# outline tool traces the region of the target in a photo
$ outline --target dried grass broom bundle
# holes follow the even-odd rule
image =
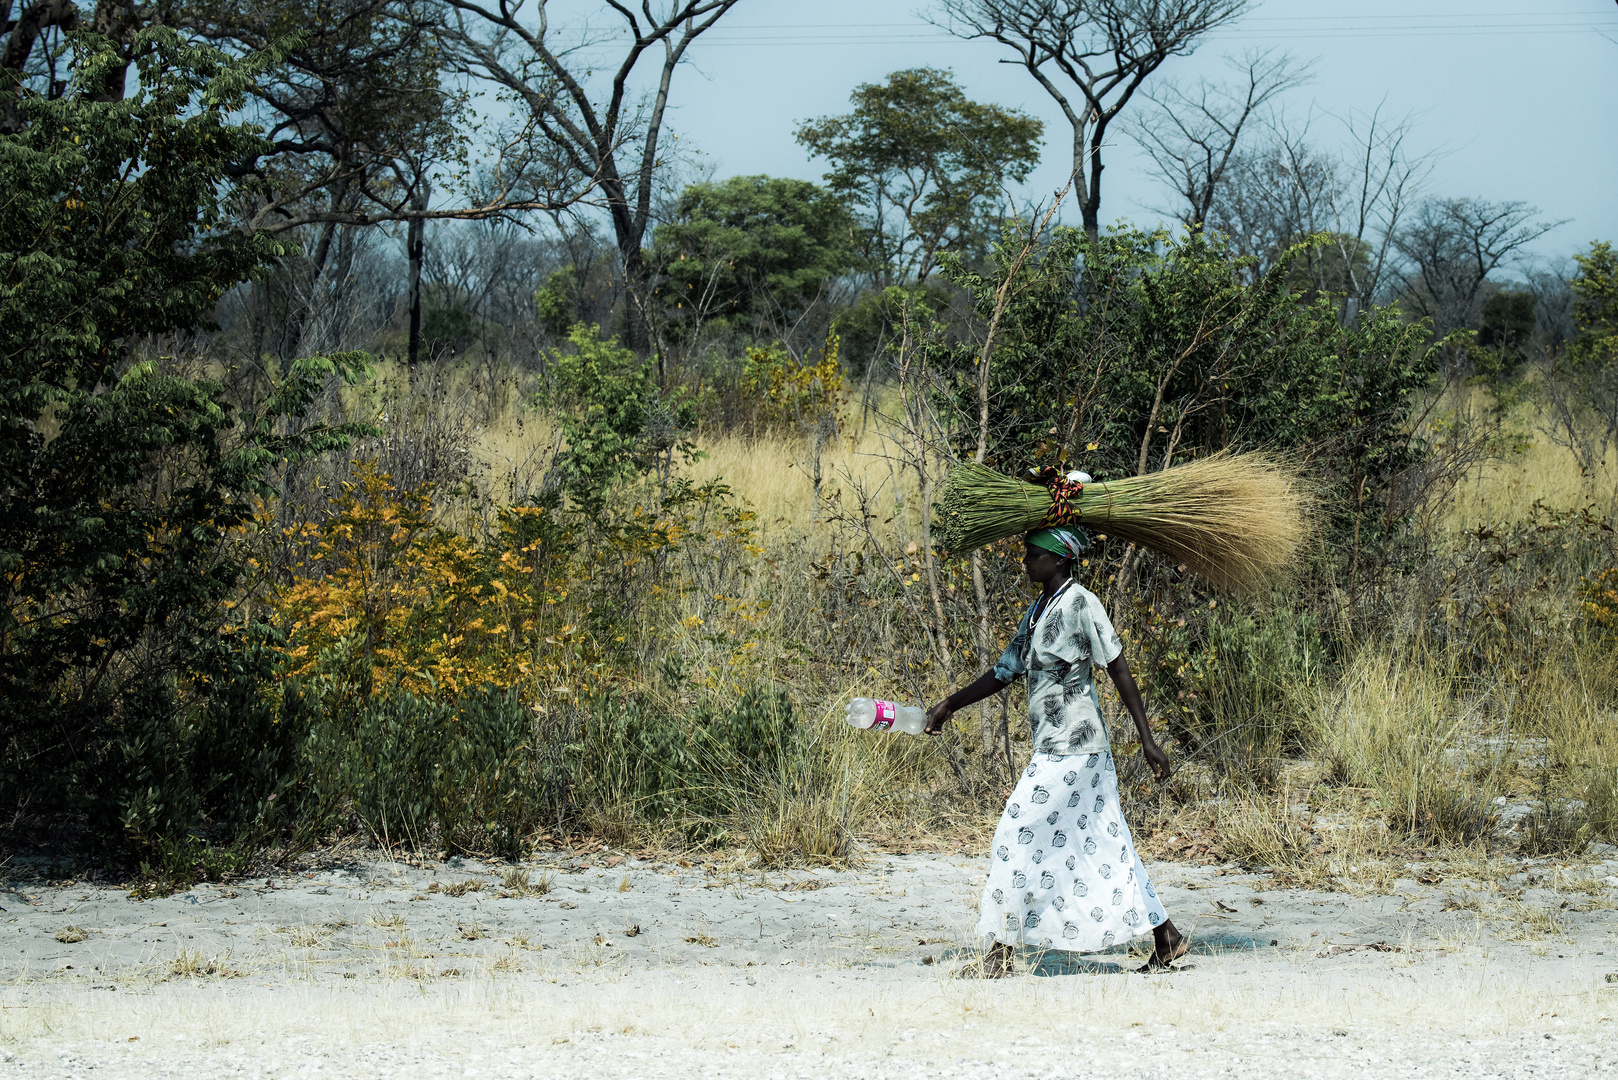
[[[1277,459],[1259,452],[1235,454],[1223,452],[1162,471],[1115,481],[1086,483],[1069,504],[1079,511],[1075,522],[1089,530],[1132,541],[1165,555],[1218,588],[1246,591],[1281,577],[1289,570],[1307,538],[1312,499],[1296,472]],[[1010,477],[982,465],[967,463],[955,466],[943,483],[933,530],[944,548],[952,554],[965,554],[985,544],[1042,527],[1053,510],[1053,494],[1048,488]]]

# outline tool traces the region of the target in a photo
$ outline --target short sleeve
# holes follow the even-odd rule
[[[1027,673],[1024,658],[1026,651],[1026,642],[1028,631],[1028,613],[1025,612],[1014,637],[994,666],[993,673],[1002,684],[1008,684]]]
[[[1123,652],[1122,643],[1105,610],[1093,594],[1085,597],[1090,639],[1090,653],[1093,661],[1097,666],[1106,667]]]

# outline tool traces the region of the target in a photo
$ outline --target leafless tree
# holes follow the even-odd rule
[[[566,262],[555,241],[509,220],[488,219],[480,221],[448,224],[436,230],[426,246],[426,277],[438,303],[466,311],[474,318],[468,333],[482,343],[480,354],[491,363],[500,357],[530,361],[537,357],[543,335],[533,297],[550,273]]]
[[[554,149],[581,186],[587,184],[597,191],[612,221],[629,301],[628,342],[635,349],[647,348],[649,291],[642,251],[658,177],[661,137],[673,76],[693,41],[712,26],[740,0],[604,0],[628,32],[627,47],[612,74],[604,99],[594,91],[590,57],[608,38],[587,29],[583,35],[566,41],[551,26],[551,0],[492,0],[442,0],[444,23],[440,35],[453,65],[470,77],[494,85],[515,98],[535,139]],[[655,89],[646,97],[637,96],[631,80],[648,53],[660,60]]]
[[[1558,354],[1577,336],[1578,328],[1573,311],[1573,296],[1571,287],[1572,271],[1555,265],[1540,265],[1526,271],[1524,277],[1529,288],[1535,294],[1535,349],[1550,355]]]
[[[1289,246],[1306,237],[1326,234],[1327,243],[1312,248],[1295,264],[1305,283],[1318,292],[1341,295],[1345,318],[1375,302],[1385,301],[1398,256],[1393,242],[1437,155],[1409,152],[1410,118],[1389,121],[1380,109],[1337,119],[1351,149],[1339,155],[1321,148],[1312,129],[1322,114],[1310,114],[1298,125],[1277,114],[1265,120],[1266,139],[1258,148],[1237,152],[1209,209],[1208,226],[1231,237],[1239,253],[1257,258],[1260,272]]]
[[[1174,186],[1183,200],[1174,215],[1190,230],[1203,227],[1222,182],[1235,161],[1244,130],[1275,96],[1309,81],[1310,75],[1288,54],[1265,50],[1250,50],[1243,56],[1226,58],[1239,75],[1231,82],[1213,82],[1200,78],[1192,88],[1169,82],[1160,88],[1143,92],[1155,108],[1125,123],[1125,131],[1149,154],[1163,179]]]
[[[1268,125],[1268,138],[1259,146],[1242,151],[1232,161],[1206,217],[1205,226],[1229,237],[1238,254],[1254,261],[1251,272],[1255,278],[1266,272],[1294,238],[1321,230],[1329,219],[1330,191],[1340,183],[1338,163],[1331,155],[1320,152],[1307,138],[1307,132],[1294,132],[1278,121]]]
[[[939,24],[961,38],[994,40],[1013,51],[1016,59],[1003,61],[1022,65],[1061,108],[1072,129],[1072,175],[1085,229],[1093,238],[1098,232],[1104,150],[1108,128],[1147,78],[1171,56],[1190,54],[1205,34],[1236,19],[1248,9],[1248,0],[942,0],[943,18]]]
[[[1407,263],[1400,300],[1415,315],[1432,318],[1435,334],[1476,325],[1485,295],[1484,286],[1489,274],[1514,259],[1523,248],[1565,222],[1535,221],[1538,209],[1520,201],[1494,203],[1480,199],[1428,199],[1419,205],[1412,221],[1395,233],[1393,242]]]

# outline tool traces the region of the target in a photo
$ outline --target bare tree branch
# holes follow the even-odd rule
[[[527,112],[535,137],[548,143],[573,174],[573,190],[597,192],[612,221],[631,309],[628,343],[637,350],[647,348],[648,275],[642,254],[660,162],[659,147],[673,75],[691,44],[740,0],[642,0],[637,6],[625,0],[605,0],[628,32],[628,46],[613,74],[605,101],[599,100],[587,85],[590,72],[579,51],[584,45],[600,43],[587,32],[576,44],[560,44],[550,28],[550,0],[499,0],[494,4],[469,0],[441,0],[445,18],[439,36],[454,67],[471,78],[491,84],[512,95]],[[632,97],[631,78],[647,52],[660,54],[657,85],[646,100]]]
[[[1526,246],[1566,222],[1534,221],[1538,209],[1520,201],[1494,202],[1471,198],[1427,201],[1419,206],[1414,220],[1395,235],[1394,243],[1408,263],[1401,300],[1415,315],[1432,318],[1436,335],[1476,325],[1484,297],[1483,286],[1489,274],[1511,261]]]
[[[1021,64],[1062,109],[1072,128],[1072,175],[1086,231],[1093,237],[1098,234],[1104,149],[1107,130],[1145,80],[1171,56],[1190,54],[1206,33],[1239,17],[1248,8],[1248,0],[942,0],[943,18],[939,25],[962,38],[993,40],[1011,50],[1015,58],[1004,62]]]
[[[1214,83],[1202,78],[1189,89],[1172,82],[1144,94],[1157,108],[1125,124],[1125,131],[1148,153],[1162,176],[1184,200],[1175,215],[1188,229],[1200,229],[1206,220],[1220,186],[1233,163],[1249,121],[1275,96],[1308,82],[1311,77],[1289,54],[1265,50],[1249,50],[1242,58],[1227,57],[1228,64],[1240,74],[1229,83]]]
[[[1267,142],[1255,150],[1237,150],[1208,210],[1207,226],[1231,237],[1239,253],[1257,259],[1257,274],[1303,237],[1326,233],[1332,243],[1310,247],[1295,265],[1295,273],[1315,291],[1343,296],[1344,317],[1384,299],[1397,255],[1392,241],[1436,158],[1435,154],[1411,154],[1406,148],[1410,118],[1388,121],[1380,106],[1372,112],[1339,118],[1354,148],[1342,157],[1319,149],[1314,134],[1315,113],[1295,125],[1278,113],[1266,119]]]

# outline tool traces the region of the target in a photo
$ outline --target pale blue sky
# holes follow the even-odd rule
[[[1572,219],[1535,245],[1534,255],[1560,261],[1595,238],[1618,241],[1618,7],[1613,0],[1360,0],[1265,0],[1232,28],[1211,36],[1193,57],[1170,59],[1159,74],[1189,79],[1219,72],[1224,54],[1275,45],[1316,61],[1313,82],[1286,95],[1285,106],[1300,117],[1312,107],[1337,114],[1383,107],[1386,114],[1414,113],[1413,148],[1443,152],[1425,189],[1432,194],[1523,201],[1538,205],[1547,219]],[[972,97],[1027,109],[1048,123],[1044,162],[1025,188],[1026,197],[1047,199],[1065,180],[1071,136],[1059,111],[1021,67],[996,63],[1005,53],[994,43],[959,41],[928,25],[916,0],[745,0],[695,47],[674,85],[671,128],[712,162],[718,176],[759,173],[818,179],[826,166],[810,161],[792,137],[796,122],[846,110],[851,89],[901,68],[927,65],[951,68]],[[1106,160],[1102,218],[1151,223],[1169,198],[1153,179],[1140,152],[1120,132]],[[1325,120],[1313,129],[1328,143],[1334,127]]]

